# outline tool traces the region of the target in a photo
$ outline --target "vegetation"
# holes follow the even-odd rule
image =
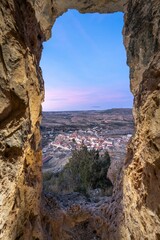
[[[88,150],[86,146],[82,146],[81,150],[74,150],[72,156],[69,161],[61,172],[57,174],[49,175],[51,173],[45,174],[44,178],[45,188],[46,188],[48,184],[53,185],[48,188],[54,192],[65,193],[76,191],[88,195],[90,190],[96,189],[100,189],[104,191],[108,188],[112,188],[112,184],[109,179],[106,178],[107,172],[110,165],[110,157],[107,150],[103,156],[100,156],[99,151],[95,150]]]

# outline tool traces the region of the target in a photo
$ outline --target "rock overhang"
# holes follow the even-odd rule
[[[32,1],[34,0],[28,0],[28,1],[32,6],[34,8],[36,17],[40,24],[41,28],[45,35],[46,40],[50,38],[51,34],[51,29],[57,17],[61,16],[64,13],[70,9],[74,9],[79,11],[81,13],[98,13],[102,14],[105,13],[124,12],[125,10],[126,4],[128,0],[67,0],[69,1],[63,0],[45,0],[47,1],[38,0]]]
[[[77,9],[79,12],[84,13],[96,13],[94,12],[103,13],[111,13],[120,11],[122,12],[124,11],[124,7],[126,3],[126,0],[89,0],[90,1],[82,0],[79,1],[75,0],[68,1],[60,0],[55,0],[54,3],[57,7],[57,9],[62,9],[66,10],[69,9]]]
[[[41,164],[40,133],[39,129],[41,116],[41,103],[43,99],[43,80],[39,66],[39,61],[42,49],[41,43],[50,37],[51,29],[56,19],[69,9],[75,9],[83,13],[97,12],[102,13],[121,11],[125,13],[123,36],[130,68],[131,89],[134,95],[134,115],[136,130],[133,138],[129,145],[124,170],[119,183],[116,188],[111,203],[105,203],[103,210],[104,215],[99,215],[95,222],[103,220],[101,225],[104,229],[98,229],[99,234],[103,235],[103,239],[158,239],[160,235],[160,220],[159,213],[160,185],[159,180],[160,172],[159,161],[160,157],[159,146],[159,134],[160,130],[159,117],[160,90],[159,86],[160,78],[159,70],[160,48],[160,23],[159,18],[160,0],[154,0],[130,0],[126,1],[88,0],[73,0],[69,1],[61,0],[1,0],[0,5],[0,83],[0,97],[1,101],[0,116],[2,124],[0,128],[0,142],[1,191],[2,203],[0,211],[1,218],[0,225],[0,239],[6,240],[25,239],[54,239],[66,239],[58,234],[73,233],[70,228],[66,230],[64,223],[58,221],[60,231],[56,232],[55,212],[53,199],[47,197],[47,206],[51,211],[47,213],[45,206],[40,208],[42,182],[41,177]],[[42,208],[44,208],[44,214],[40,214]],[[64,211],[61,216],[65,221]]]

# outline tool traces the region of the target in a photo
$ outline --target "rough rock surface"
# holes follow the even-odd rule
[[[125,239],[160,239],[160,163],[160,0],[142,1],[129,1],[127,11],[125,17],[125,21],[124,36],[130,70],[131,90],[134,95],[134,109],[133,111],[136,129],[136,133],[129,147],[123,178],[123,209],[125,216]]]
[[[39,121],[40,123],[41,102],[43,99],[43,80],[41,76],[41,72],[39,67],[39,63],[42,47],[41,42],[44,36],[35,17],[34,11],[27,1],[10,1],[2,0],[0,3],[0,180],[0,235],[0,239],[6,240],[13,239],[31,239],[28,233],[32,236],[39,237],[40,225],[37,224],[40,217],[38,214],[39,210],[41,187],[41,157],[40,142]]]
[[[134,240],[147,239],[151,240],[160,239],[160,122],[160,0],[128,0],[127,4],[125,0],[73,0],[69,1],[63,0],[1,0],[0,5],[0,159],[0,177],[1,181],[0,206],[0,239],[4,240],[53,239],[61,240],[82,239],[88,240],[95,239],[112,240],[116,239]],[[129,146],[123,173],[120,180],[117,184],[112,198],[91,208],[87,206],[71,206],[71,210],[60,208],[51,196],[46,195],[41,198],[41,158],[39,125],[41,117],[41,102],[44,96],[43,81],[39,64],[42,48],[42,42],[50,37],[51,28],[56,18],[69,8],[74,8],[82,12],[97,12],[104,13],[118,11],[125,11],[124,41],[127,53],[127,57],[130,68],[131,90],[134,95],[134,114],[136,133]]]

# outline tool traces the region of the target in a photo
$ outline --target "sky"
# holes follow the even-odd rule
[[[43,111],[58,111],[91,110],[101,110],[113,108],[119,108],[132,107],[133,98],[129,88],[129,69],[126,63],[126,53],[123,44],[122,34],[123,22],[123,13],[107,14],[81,14],[75,10],[70,10],[57,19],[52,30],[52,35],[51,39],[44,43],[42,57],[40,65],[41,66],[45,83],[45,100],[42,106]]]

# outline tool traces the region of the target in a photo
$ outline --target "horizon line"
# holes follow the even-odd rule
[[[51,110],[45,111],[47,110],[43,111],[42,109],[42,112],[80,112],[84,111],[82,112],[89,111],[102,111],[113,110],[124,109],[128,109],[132,110],[134,108],[130,107],[123,107],[119,108],[115,108],[101,109],[95,109],[81,110]]]

